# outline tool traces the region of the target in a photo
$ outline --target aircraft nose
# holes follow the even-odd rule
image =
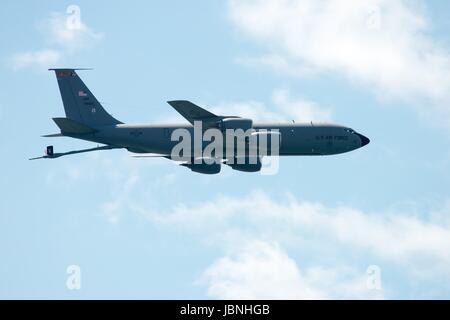
[[[370,139],[363,135],[358,133],[355,133],[360,137],[361,141],[361,147],[365,146],[365,145],[369,144],[370,140]]]

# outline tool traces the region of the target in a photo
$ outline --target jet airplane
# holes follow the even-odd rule
[[[370,141],[367,137],[348,127],[334,124],[304,123],[256,123],[252,120],[234,115],[227,116],[214,114],[186,100],[167,101],[170,105],[190,123],[185,125],[173,124],[126,124],[116,119],[107,112],[77,74],[78,69],[69,69],[48,69],[55,72],[66,116],[52,119],[60,129],[60,133],[47,135],[43,137],[69,137],[102,144],[97,147],[60,153],[54,152],[53,146],[47,146],[45,156],[29,159],[53,159],[73,154],[114,149],[125,149],[139,157],[162,157],[172,160],[181,161],[181,165],[189,168],[193,171],[206,174],[219,174],[222,164],[229,165],[232,169],[247,172],[256,172],[261,170],[262,156],[310,156],[333,155],[347,152],[366,146]],[[204,156],[208,143],[202,139],[200,143],[200,153],[195,147],[193,141],[187,143],[194,147],[183,151],[178,158],[173,151],[179,143],[173,136],[179,129],[195,136],[197,128],[202,133],[210,129],[214,130],[216,140],[223,137],[224,142],[239,139],[239,134],[230,138],[228,131],[244,132],[245,137],[242,149],[231,143],[231,153],[228,147],[220,147],[209,155]],[[250,145],[250,138],[268,138],[270,143]],[[270,149],[274,146],[278,147],[276,151]],[[223,136],[218,138],[217,133]]]

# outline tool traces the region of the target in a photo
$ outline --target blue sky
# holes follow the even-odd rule
[[[448,298],[450,294],[450,170],[450,89],[449,3],[441,1],[413,1],[325,2],[305,1],[170,1],[123,3],[80,1],[82,29],[66,30],[68,1],[9,1],[2,3],[0,37],[0,113],[3,175],[0,181],[0,253],[0,298],[193,298]],[[225,167],[219,176],[201,176],[164,159],[136,159],[120,150],[62,158],[52,161],[27,161],[28,157],[38,156],[49,143],[59,151],[90,147],[90,143],[63,138],[47,139],[39,135],[58,132],[50,117],[64,116],[56,81],[47,67],[91,67],[95,70],[79,73],[107,110],[123,122],[154,123],[170,120],[185,123],[165,101],[184,98],[215,110],[267,120],[273,118],[289,121],[327,120],[349,126],[372,138],[368,146],[351,153],[329,157],[283,157],[278,174],[270,176],[237,172]],[[81,269],[81,290],[66,289],[66,267],[77,264]],[[366,285],[368,266],[380,267],[382,290],[369,290]]]

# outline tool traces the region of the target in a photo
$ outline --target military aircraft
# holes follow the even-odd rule
[[[223,164],[230,166],[232,169],[247,172],[256,172],[261,170],[262,156],[308,156],[331,155],[348,152],[366,146],[370,141],[367,137],[348,127],[334,124],[302,123],[254,123],[252,119],[242,118],[235,115],[227,116],[214,114],[186,100],[167,101],[170,105],[190,123],[185,125],[169,124],[150,125],[126,124],[116,119],[107,112],[77,74],[78,69],[65,69],[48,69],[55,72],[66,116],[52,119],[60,129],[60,133],[47,135],[43,137],[69,137],[102,144],[97,147],[60,153],[54,152],[53,146],[47,146],[45,155],[31,159],[53,159],[73,154],[123,148],[139,157],[162,157],[176,161],[195,172],[207,174],[219,173]],[[173,139],[179,129],[195,136],[198,130],[202,134],[209,130],[214,130],[214,141],[219,140],[217,134],[223,135],[223,141],[235,141],[240,135],[244,137],[242,147],[232,143],[230,148],[220,146],[206,156],[202,153],[208,148],[208,141],[202,138],[199,144],[200,151],[194,146],[196,137],[187,143],[194,148],[185,148],[179,155],[173,151],[181,141]],[[267,138],[269,142],[253,144],[250,143],[255,137],[262,141]],[[228,130],[239,132],[230,136]],[[273,145],[277,147],[276,153],[272,149]]]

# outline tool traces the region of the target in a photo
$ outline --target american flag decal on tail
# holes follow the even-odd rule
[[[88,94],[84,91],[78,91],[78,96],[81,97],[86,97],[87,95]]]
[[[73,71],[67,70],[56,70],[56,72],[57,77],[68,77],[70,76],[75,77],[76,75],[77,74]],[[50,70],[54,70],[56,69],[48,69]]]

